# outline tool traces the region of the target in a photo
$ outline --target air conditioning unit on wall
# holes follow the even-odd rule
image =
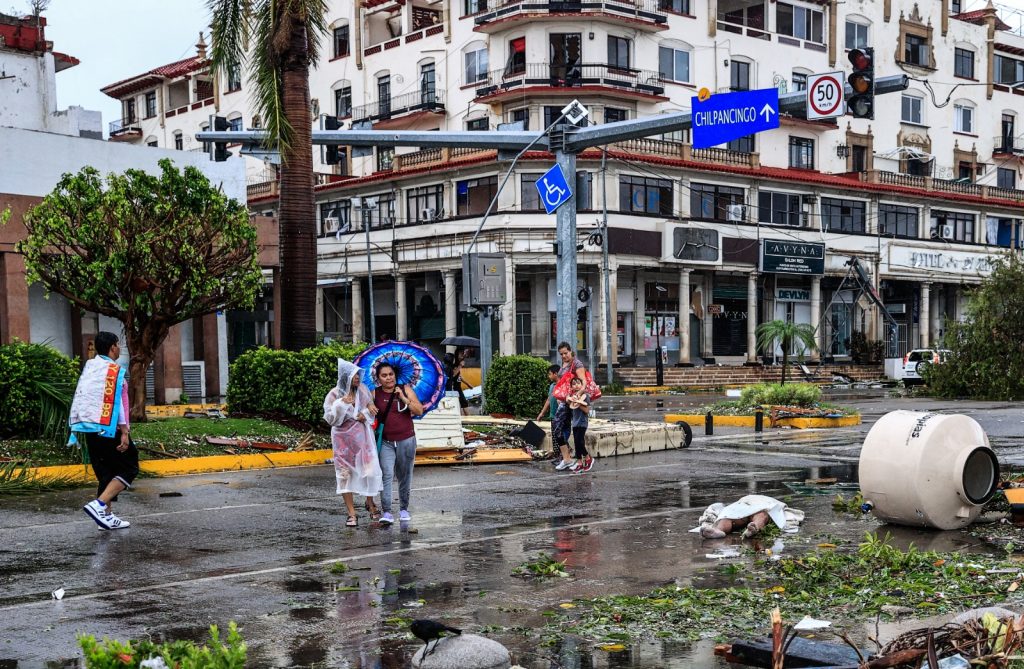
[[[436,209],[431,207],[432,208],[423,208],[421,211],[421,219],[428,221],[432,221],[436,219],[437,213]]]
[[[941,236],[945,239],[952,239],[954,235],[953,226],[948,224],[941,226]]]
[[[729,204],[726,211],[728,221],[745,221],[745,205],[739,204]]]
[[[330,234],[337,233],[340,227],[340,222],[339,218],[335,217],[328,217],[323,219],[323,228],[325,234]]]

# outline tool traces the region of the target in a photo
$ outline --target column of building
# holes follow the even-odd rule
[[[458,299],[457,294],[455,270],[443,270],[442,274],[444,290],[445,328],[445,337],[453,337],[457,335]],[[450,352],[454,352],[454,347],[448,347]]]
[[[920,307],[919,318],[920,344],[921,348],[927,348],[930,344],[930,329],[931,325],[930,310],[930,283],[924,281],[920,286]]]
[[[396,272],[395,281],[396,323],[396,331],[395,338],[400,341],[408,340],[408,316],[407,301],[406,278],[404,274]]]
[[[814,331],[815,348],[810,351],[809,359],[813,362],[820,362],[821,355],[821,351],[823,344],[823,330],[821,322],[821,276],[813,276],[811,279],[810,302],[810,324]]]
[[[748,274],[747,298],[747,364],[753,364],[757,362],[756,336],[757,316],[757,272],[755,271]]]
[[[690,277],[691,269],[680,269],[679,290],[679,322],[679,366],[691,366],[690,347],[691,334],[690,329]]]
[[[515,339],[516,327],[516,302],[515,285],[514,262],[511,254],[506,254],[504,259],[505,269],[505,284],[506,300],[501,308],[499,325],[499,350],[501,355],[506,356],[516,354],[516,343]]]
[[[353,342],[357,342],[364,341],[364,332],[363,303],[361,285],[361,281],[359,277],[352,277],[350,285],[351,289],[351,315],[352,337]]]

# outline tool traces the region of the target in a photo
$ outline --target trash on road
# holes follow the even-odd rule
[[[51,592],[52,599],[57,600],[62,600],[65,594],[65,590],[63,587],[59,587]]]
[[[828,628],[833,624],[829,621],[816,619],[806,615],[801,621],[794,625],[793,629],[800,631],[814,631]]]

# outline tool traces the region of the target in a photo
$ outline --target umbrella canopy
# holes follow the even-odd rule
[[[475,348],[480,348],[480,343],[479,338],[467,336],[453,336],[445,338],[441,341],[441,345],[448,346]]]
[[[398,385],[407,385],[415,392],[424,408],[424,413],[428,412],[436,407],[445,393],[446,378],[440,361],[426,348],[412,342],[386,341],[366,349],[355,359],[354,364],[363,369],[362,381],[371,391],[377,387],[376,374],[378,366],[386,361],[395,369]]]

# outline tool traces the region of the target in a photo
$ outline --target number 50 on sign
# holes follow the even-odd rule
[[[845,114],[844,93],[844,76],[842,72],[833,72],[821,74],[809,75],[808,80],[806,114],[806,119],[817,119],[837,117]]]

